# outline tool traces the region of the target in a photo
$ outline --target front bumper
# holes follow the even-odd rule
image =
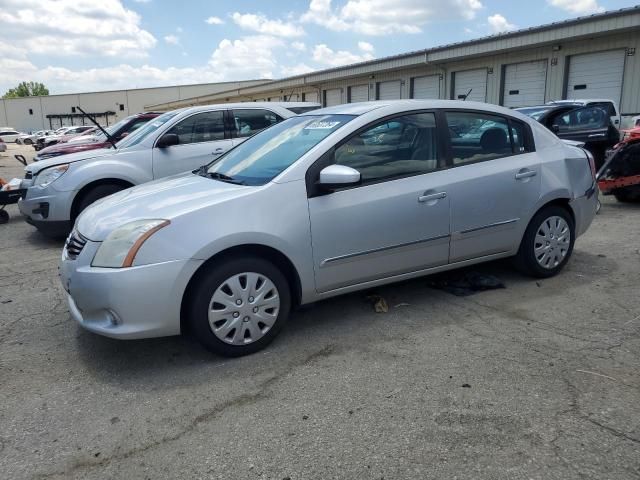
[[[84,328],[95,333],[113,338],[126,339],[148,338],[180,334],[180,314],[182,298],[190,279],[202,262],[198,260],[180,260],[120,269],[91,267],[90,264],[100,243],[88,241],[77,259],[70,259],[64,250],[59,267],[60,280],[66,291],[71,316]]]
[[[42,230],[60,231],[62,233],[67,233],[71,224],[70,214],[72,202],[76,192],[74,191],[63,192],[55,190],[50,184],[46,187],[30,186],[18,204],[21,213],[26,217],[27,221]]]

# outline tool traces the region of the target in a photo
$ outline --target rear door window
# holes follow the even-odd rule
[[[234,136],[242,138],[251,136],[283,120],[281,117],[273,112],[265,109],[237,109],[232,111]]]
[[[454,166],[484,161],[507,156],[524,151],[524,128],[522,124],[513,136],[523,146],[514,149],[511,139],[512,135],[507,118],[480,112],[454,112],[446,113],[451,148],[452,160]]]

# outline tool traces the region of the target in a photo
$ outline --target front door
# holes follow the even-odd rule
[[[521,234],[526,226],[532,205],[535,205],[540,195],[541,169],[537,154],[533,152],[531,135],[524,123],[513,119],[476,112],[446,112],[447,123],[449,127],[451,166],[448,190],[451,200],[451,242],[450,263],[509,251],[518,245]]]
[[[334,163],[351,167],[359,171],[362,177],[361,185],[328,193],[310,189],[309,208],[317,291],[322,292],[446,264],[448,259],[449,241],[449,200],[443,180],[447,171],[440,171],[444,164],[437,140],[434,113],[419,113],[397,117],[377,123],[346,140],[311,168],[310,175],[317,177],[320,168]]]
[[[179,140],[178,144],[167,148],[153,148],[153,174],[156,179],[195,169],[209,163],[232,147],[232,140],[225,134],[224,111],[219,109],[213,111],[196,113],[182,120],[168,130],[165,134],[176,134]]]

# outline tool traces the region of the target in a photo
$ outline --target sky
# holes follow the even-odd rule
[[[44,82],[52,94],[252,79],[284,77],[485,36],[631,6],[635,1],[611,0],[539,0],[534,2],[505,0],[236,0],[0,0],[0,96],[23,80]]]

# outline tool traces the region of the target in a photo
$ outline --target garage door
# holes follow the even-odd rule
[[[609,99],[619,102],[621,98],[621,93],[625,59],[625,50],[615,50],[571,56],[569,60],[569,69],[566,98],[596,98]]]
[[[325,106],[329,106],[338,105],[342,103],[341,96],[341,89],[332,89],[324,91],[325,97]]]
[[[397,81],[379,82],[377,86],[378,88],[378,93],[377,98],[380,100],[386,100],[401,99],[401,83],[398,79]]]
[[[303,97],[304,101],[311,102],[318,102],[318,93],[316,92],[305,92],[304,94],[303,92]]]
[[[478,70],[473,70],[454,72],[454,99],[462,99],[471,91],[466,100],[471,101],[486,102],[487,74],[487,69],[476,69]]]
[[[514,64],[506,65],[504,73],[504,89],[503,106],[511,108],[539,105],[544,104],[545,98],[546,75],[547,71],[547,59],[542,61],[526,62]]]
[[[367,101],[368,99],[369,87],[367,83],[362,85],[358,85],[349,87],[349,102],[351,103]]]
[[[426,76],[413,78],[412,83],[412,93],[411,97],[415,99],[438,99],[440,96],[440,79],[439,75],[432,75],[430,76]]]

